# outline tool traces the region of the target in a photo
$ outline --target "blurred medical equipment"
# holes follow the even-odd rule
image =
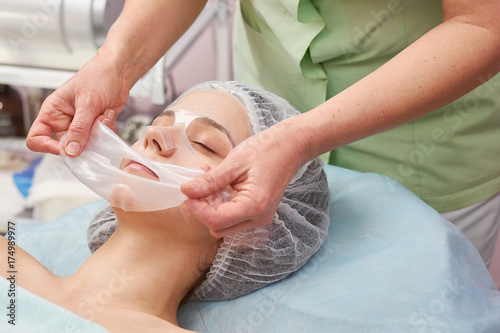
[[[22,102],[20,94],[16,90],[9,86],[0,84],[0,137],[19,136],[21,137],[26,135],[26,131],[24,127],[23,121]]]
[[[80,183],[66,167],[59,156],[49,154],[45,154],[34,171],[28,196],[25,201],[26,207],[31,207],[31,219],[35,221],[48,221],[75,207],[79,206],[83,204],[100,200],[101,198]]]
[[[51,0],[1,0],[0,5],[0,83],[26,87],[30,87],[30,95],[41,94],[36,88],[54,89],[60,86],[79,70],[96,52],[103,43],[108,30],[119,15],[125,0],[110,1],[106,0],[87,0],[73,1]],[[216,51],[217,55],[217,75],[220,80],[229,80],[229,33],[227,0],[220,0],[216,2],[210,1],[193,25],[183,36],[131,90],[130,96],[148,97],[156,104],[162,105],[166,103],[166,87],[165,73],[169,72],[181,58],[183,54],[212,22],[217,21]],[[32,116],[25,111],[25,129],[29,128]]]
[[[28,150],[24,143],[24,140],[14,137],[0,138],[0,234],[6,233],[7,227],[7,221],[14,216],[20,217],[24,210],[25,198],[20,190],[21,186],[18,183],[20,179],[16,179],[16,175],[28,168],[32,160],[36,159],[41,154],[36,154]]]
[[[203,117],[179,110],[175,112],[175,122],[169,126],[150,126],[145,129],[134,150],[123,141],[112,131],[100,122],[94,122],[89,141],[81,154],[74,158],[67,156],[63,148],[64,144],[64,136],[60,142],[60,153],[64,162],[71,172],[84,184],[115,207],[128,211],[150,211],[161,210],[177,206],[188,198],[180,191],[180,185],[202,174],[203,170],[186,167],[190,165],[199,165],[203,164],[199,153],[193,148],[189,139],[186,134],[186,130],[195,119]],[[145,151],[144,144],[152,136],[164,151],[173,151],[169,159],[162,162],[152,160],[139,152]],[[128,159],[130,166],[138,168],[143,172],[152,173],[158,177],[157,181],[132,174],[120,168],[123,159]],[[221,203],[229,196],[229,192],[224,192],[213,198],[213,203]]]
[[[121,126],[119,135],[127,144],[131,145],[138,141],[143,129],[151,124],[153,120],[152,116],[141,114],[136,114],[126,118],[125,122]]]

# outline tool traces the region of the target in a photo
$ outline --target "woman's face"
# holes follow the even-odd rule
[[[220,163],[233,148],[251,135],[250,125],[242,103],[236,98],[222,91],[204,90],[191,93],[185,96],[174,105],[160,114],[146,131],[143,139],[136,143],[132,148],[147,157],[153,160],[191,168],[202,168],[211,167]],[[157,176],[148,168],[134,161],[124,159],[120,167],[123,171],[153,180],[158,180]],[[190,122],[187,128],[183,124],[175,123],[177,117],[179,121],[182,114],[187,112],[199,116]]]
[[[191,93],[185,96],[154,120],[152,127],[163,127],[159,132],[152,128],[146,132],[142,141],[135,144],[132,148],[141,154],[155,161],[169,163],[191,168],[207,169],[221,162],[227,155],[232,148],[240,143],[251,135],[250,124],[245,110],[241,102],[236,98],[224,92],[211,90],[204,90]],[[168,235],[176,235],[187,244],[213,244],[213,240],[206,226],[201,223],[197,223],[183,203],[179,206],[163,210],[147,212],[128,212],[112,207],[121,222],[127,221],[149,221],[151,227],[152,220],[156,220],[161,228],[168,231]],[[129,159],[124,159],[119,167],[124,171],[142,177],[158,181],[156,174],[145,166]],[[181,114],[186,112],[200,116],[191,121],[185,132],[184,138],[189,146],[175,142],[180,138],[175,133],[180,124],[174,124],[176,113]],[[165,140],[161,137],[170,133],[170,126],[173,134],[171,140]],[[181,218],[185,223],[167,223],[167,221],[179,221]]]

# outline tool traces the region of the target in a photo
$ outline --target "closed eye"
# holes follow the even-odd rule
[[[200,142],[194,141],[192,141],[193,144],[208,152],[212,154],[217,154],[216,152],[204,144]]]

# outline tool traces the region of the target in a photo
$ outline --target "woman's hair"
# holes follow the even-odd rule
[[[196,289],[193,298],[199,300],[208,300],[212,301],[232,299],[247,294],[284,278],[301,267],[319,248],[326,237],[329,225],[329,204],[330,194],[322,162],[317,158],[302,166],[292,179],[285,192],[272,221],[268,225],[247,230],[224,238],[214,260],[202,282]],[[224,91],[240,99],[245,108],[254,134],[261,132],[280,121],[299,113],[285,100],[263,89],[240,82],[219,82],[211,81],[194,86],[183,94],[168,107],[173,105],[184,96],[194,91],[207,90]],[[116,229],[117,220],[109,206],[101,210],[93,217],[87,233],[89,246],[92,252],[102,245]]]

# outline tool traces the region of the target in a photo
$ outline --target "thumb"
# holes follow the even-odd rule
[[[76,110],[75,115],[68,129],[66,137],[65,150],[66,154],[72,157],[75,157],[79,155],[85,146],[88,140],[90,131],[93,123],[96,117],[94,116],[92,112],[85,112],[88,111],[81,108]]]
[[[226,188],[226,186],[231,184],[234,180],[233,170],[230,168],[225,166],[223,161],[222,163],[211,170],[203,174],[192,180],[181,185],[181,191],[191,199],[197,199],[204,198],[217,193]]]

